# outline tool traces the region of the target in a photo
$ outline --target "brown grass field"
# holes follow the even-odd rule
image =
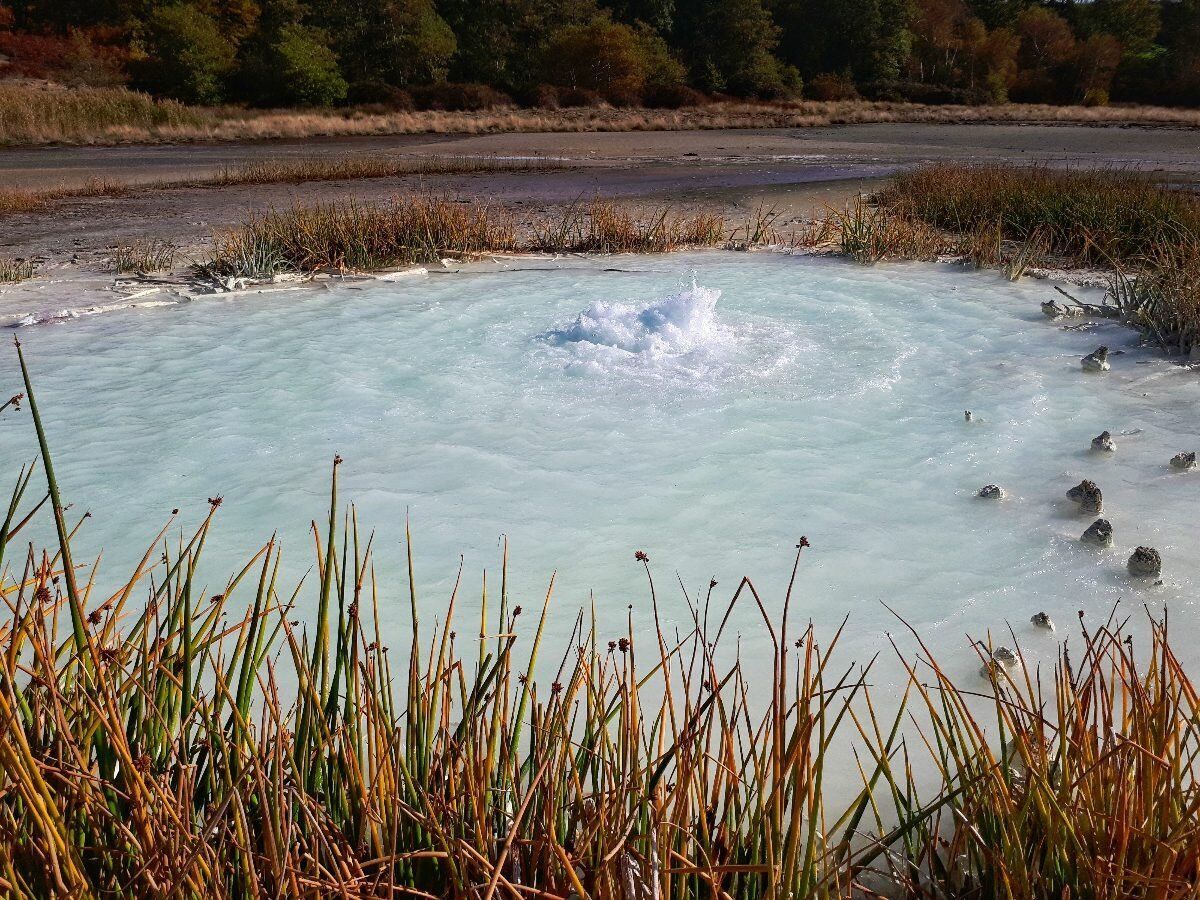
[[[330,110],[250,110],[235,108],[196,108],[123,89],[61,89],[37,85],[11,84],[0,87],[0,145],[160,143],[194,141],[232,141],[323,136],[448,133],[643,131],[785,128],[885,122],[910,123],[951,123],[1016,122],[1200,126],[1200,110],[1148,107],[1096,107],[1013,104],[993,106],[929,106],[905,103],[854,101],[804,101],[773,103],[725,102],[675,110],[613,107],[548,109],[500,108],[478,112]]]

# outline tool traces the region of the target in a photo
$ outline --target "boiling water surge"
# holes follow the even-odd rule
[[[721,291],[699,286],[693,277],[691,286],[642,305],[606,300],[594,300],[568,326],[548,332],[543,338],[547,343],[570,350],[571,360],[564,368],[600,375],[609,367],[635,364],[649,367],[683,363],[691,353],[701,357],[710,357],[731,340],[731,332],[717,321],[715,311]]]
[[[76,553],[83,560],[103,547],[109,576],[135,563],[173,506],[194,524],[217,493],[224,496],[205,571],[212,591],[278,528],[292,580],[311,563],[307,523],[323,515],[330,458],[342,455],[343,496],[357,501],[360,523],[376,527],[384,625],[398,640],[407,618],[400,539],[411,514],[422,602],[430,619],[442,612],[462,553],[468,585],[499,564],[501,534],[511,541],[510,583],[516,601],[535,607],[557,568],[557,609],[548,640],[568,634],[574,610],[593,596],[605,631],[650,625],[648,593],[634,550],[650,554],[667,623],[685,627],[689,618],[675,578],[695,597],[715,578],[720,598],[748,574],[775,614],[800,535],[810,538],[792,614],[829,630],[850,613],[843,659],[871,657],[898,623],[882,604],[889,604],[963,667],[978,668],[963,634],[1002,638],[1011,622],[1029,658],[1049,661],[1057,640],[1030,630],[1029,615],[1045,609],[1066,634],[1079,609],[1095,620],[1117,604],[1179,610],[1172,623],[1182,649],[1200,656],[1195,606],[1200,579],[1195,512],[1200,474],[1175,474],[1165,463],[1175,452],[1196,447],[1200,378],[1134,345],[1134,334],[1114,326],[1068,332],[1044,321],[1037,307],[1052,288],[927,265],[862,268],[833,261],[755,254],[691,254],[613,262],[571,262],[554,271],[513,271],[481,266],[463,274],[337,288],[325,293],[214,299],[171,308],[123,311],[23,330],[63,490],[76,509],[93,511]],[[1077,540],[1088,523],[1062,495],[1084,476],[1099,482],[1117,538],[1113,550],[1090,550]],[[0,416],[0,455],[9,478],[36,453],[26,413]],[[1123,561],[1140,543],[1158,547],[1165,560],[1163,586],[1130,583]],[[752,667],[768,637],[749,607],[733,617]],[[1084,376],[1077,360],[1100,343],[1129,350],[1102,376]],[[0,354],[0,395],[19,391],[14,359]],[[1089,453],[1090,438],[1106,429],[1117,435],[1116,454]],[[989,481],[1005,486],[1007,500],[988,504],[973,495]],[[460,615],[472,616],[471,600],[460,593]]]

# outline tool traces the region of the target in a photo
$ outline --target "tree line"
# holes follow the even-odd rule
[[[93,85],[121,84],[197,104],[240,103],[262,106],[369,104],[467,109],[513,102],[540,106],[609,104],[678,107],[716,97],[905,100],[930,103],[1030,102],[1104,104],[1110,101],[1200,105],[1200,0],[12,0],[0,5],[0,48],[8,73]]]

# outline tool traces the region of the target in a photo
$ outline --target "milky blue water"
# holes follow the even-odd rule
[[[621,633],[630,603],[636,628],[649,623],[648,590],[634,551],[648,553],[667,619],[687,623],[681,588],[726,599],[743,575],[752,578],[772,613],[778,611],[798,540],[809,537],[792,614],[829,630],[848,613],[845,659],[885,650],[885,632],[899,627],[885,603],[958,659],[977,668],[963,637],[1015,629],[1028,657],[1051,659],[1056,639],[1032,630],[1028,617],[1045,609],[1067,633],[1081,609],[1095,622],[1116,604],[1173,609],[1177,632],[1196,634],[1200,473],[1172,473],[1169,457],[1199,444],[1200,377],[1134,345],[1135,334],[1108,324],[1093,332],[1065,330],[1043,319],[1037,303],[1053,295],[1051,286],[933,265],[859,267],[840,261],[766,254],[707,253],[481,266],[404,281],[348,283],[330,290],[206,299],[170,308],[132,310],[19,330],[34,372],[65,499],[93,512],[75,552],[80,559],[104,549],[101,583],[135,562],[175,506],[189,526],[201,520],[211,496],[224,496],[204,572],[213,591],[277,529],[285,544],[285,582],[303,577],[313,558],[308,522],[325,517],[330,460],[340,453],[343,497],[357,503],[360,523],[376,527],[384,626],[399,636],[407,617],[402,544],[404,516],[411,515],[421,599],[431,617],[443,609],[462,555],[468,615],[484,568],[497,578],[501,535],[508,535],[514,600],[534,609],[557,570],[552,637],[568,632],[576,608],[594,600],[604,630]],[[1084,476],[1099,482],[1117,538],[1112,550],[1088,549],[1077,540],[1089,523],[1062,494]],[[0,464],[7,479],[36,451],[27,412],[0,415]],[[1123,562],[1139,543],[1156,546],[1165,558],[1163,585],[1130,582]],[[733,617],[747,658],[760,658],[767,636],[751,606]],[[1078,359],[1101,343],[1126,349],[1106,375],[1084,375]],[[0,394],[20,390],[12,352],[0,352]],[[1116,434],[1117,452],[1106,458],[1088,452],[1091,438],[1106,428]],[[1008,492],[999,504],[974,497],[990,481]]]

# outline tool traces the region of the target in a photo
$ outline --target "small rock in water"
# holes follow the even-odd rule
[[[1056,630],[1054,624],[1049,615],[1045,611],[1034,614],[1031,618],[1031,623],[1036,627],[1052,631]]]
[[[972,412],[969,410],[964,411],[964,416],[965,422],[969,423],[972,422],[973,418]]]
[[[1099,487],[1092,481],[1085,479],[1076,486],[1068,490],[1066,494],[1067,498],[1080,504],[1080,513],[1087,515],[1099,515],[1103,508],[1102,493]]]
[[[999,663],[1007,668],[1012,668],[1016,666],[1018,658],[1014,651],[1006,647],[1001,646],[996,648],[992,654],[992,658],[995,662]]]
[[[1000,486],[993,484],[987,484],[978,491],[977,496],[983,499],[994,500],[1000,500],[1004,498],[1005,494],[1004,490]]]
[[[1083,370],[1094,372],[1108,371],[1111,367],[1108,361],[1109,349],[1105,346],[1100,346],[1093,352],[1082,358],[1081,363]]]
[[[1091,446],[1094,451],[1101,452],[1110,453],[1115,451],[1116,445],[1110,432],[1106,430],[1099,435],[1092,439]]]
[[[1136,577],[1157,577],[1161,572],[1161,554],[1154,548],[1141,546],[1135,549],[1128,561],[1127,566],[1129,573]]]
[[[1106,548],[1113,545],[1113,529],[1111,523],[1106,519],[1100,518],[1095,521],[1085,530],[1080,539],[1084,543]]]
[[[1008,648],[1001,646],[992,651],[989,657],[985,662],[980,671],[981,677],[990,680],[995,677],[1000,669],[1011,669],[1015,667],[1018,661],[1016,653]]]
[[[1197,464],[1197,455],[1195,451],[1187,451],[1176,454],[1170,461],[1170,466],[1177,470],[1186,471],[1195,468]]]

